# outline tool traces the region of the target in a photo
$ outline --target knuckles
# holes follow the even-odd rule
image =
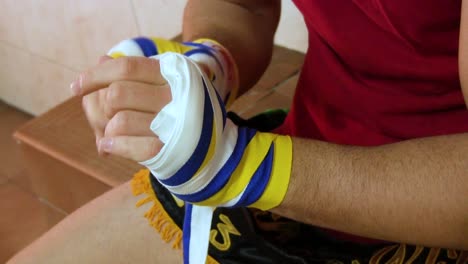
[[[117,77],[121,80],[132,80],[145,75],[149,72],[159,72],[160,70],[159,61],[157,60],[145,57],[133,56],[135,57],[122,57],[115,59],[113,63],[116,63],[116,73]]]
[[[101,128],[103,127],[107,120],[103,115],[99,103],[99,99],[97,94],[89,94],[91,95],[84,96],[81,101],[83,111],[88,121],[92,128],[96,129]]]
[[[82,108],[85,112],[86,114],[87,110],[87,106],[89,105],[89,96],[85,96],[82,98],[81,105],[82,103]]]
[[[111,137],[121,135],[125,135],[129,130],[130,116],[128,112],[126,111],[122,111],[115,114],[106,127],[105,134],[106,136]]]
[[[126,97],[126,90],[120,82],[114,82],[109,86],[106,98],[105,107],[105,113],[108,118],[112,118],[115,113],[119,110],[119,106],[121,106],[124,101]]]
[[[134,57],[123,57],[116,59],[115,62],[117,65],[117,74],[120,78],[125,79],[132,77],[134,75],[138,68],[139,59]]]

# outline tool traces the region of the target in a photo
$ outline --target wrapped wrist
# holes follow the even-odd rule
[[[260,132],[249,128],[237,127],[227,118],[225,109],[212,84],[196,64],[179,56],[163,56],[161,60],[161,72],[170,84],[174,100],[154,120],[151,128],[165,144],[159,155],[141,164],[148,167],[162,184],[178,198],[193,204],[209,206],[250,206],[266,210],[276,206],[281,202],[286,192],[290,177],[292,154],[292,146],[290,137]]]

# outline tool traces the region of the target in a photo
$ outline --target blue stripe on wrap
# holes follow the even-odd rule
[[[213,50],[214,49],[201,43],[191,42],[182,42],[182,44],[189,46],[202,48],[207,49]]]
[[[223,122],[223,130],[224,130],[226,123],[227,114],[226,112],[225,105],[216,89],[214,89],[216,94],[217,99],[220,106],[222,112]]]
[[[215,55],[213,54],[212,49],[204,45],[200,45],[203,47],[201,48],[193,49],[188,51],[185,53],[184,54],[185,56],[190,57],[191,55],[198,54],[204,54],[209,56],[213,58],[216,62],[221,70],[222,74],[224,74],[224,70],[221,63]]]
[[[186,52],[183,54],[189,57],[194,54],[205,54],[216,59],[215,55],[209,50],[205,48],[196,48],[198,49],[193,49]]]
[[[204,201],[216,193],[223,188],[228,181],[230,177],[233,172],[237,167],[244,153],[245,148],[254,136],[256,134],[256,130],[244,127],[238,127],[238,136],[237,140],[236,145],[231,155],[223,166],[213,179],[212,179],[208,185],[198,192],[191,194],[184,194],[186,195],[177,194],[176,196],[182,200],[192,202],[192,203]]]
[[[148,57],[153,56],[158,54],[157,48],[155,44],[151,39],[143,37],[139,37],[133,39],[139,46],[143,52],[145,57]]]
[[[183,259],[184,263],[188,264],[189,262],[189,254],[191,234],[191,230],[192,208],[193,204],[186,203],[185,208],[185,212],[183,228],[183,239],[182,237],[183,243]]]
[[[199,49],[210,50],[208,51],[213,52],[217,51],[215,49],[211,47],[201,43],[191,42],[182,42],[182,44],[187,45],[185,46],[195,47]]]
[[[272,143],[268,152],[264,159],[256,171],[251,180],[247,186],[242,196],[236,204],[231,207],[247,206],[251,205],[259,199],[263,193],[270,179],[273,162],[274,152],[274,144]]]
[[[224,100],[224,102],[227,102],[231,94],[231,91],[229,91],[225,97]]]
[[[167,179],[160,180],[163,184],[171,186],[176,186],[186,182],[195,174],[202,164],[206,156],[209,149],[210,144],[212,137],[214,118],[213,110],[210,99],[205,82],[202,77],[203,84],[205,100],[204,101],[204,111],[202,128],[200,138],[198,143],[194,151],[189,159],[174,175]]]

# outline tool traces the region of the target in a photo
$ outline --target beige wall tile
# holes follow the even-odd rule
[[[0,98],[6,102],[34,115],[38,115],[46,111],[52,107],[70,97],[69,85],[73,79],[77,77],[77,73],[60,65],[51,62],[4,43],[0,42],[0,79]]]
[[[268,110],[277,109],[290,108],[292,102],[292,98],[288,96],[285,96],[274,91],[273,93],[251,105],[251,107],[246,109],[238,114],[242,117],[249,118]]]
[[[76,69],[83,69],[95,63],[98,57],[105,52],[116,43],[123,39],[134,36],[138,34],[136,23],[132,10],[131,3],[127,0],[101,0],[97,1],[91,0],[53,0],[23,0],[19,1],[11,0],[1,0],[0,5],[2,12],[0,19],[0,27],[1,39],[18,47],[24,48],[35,54],[39,54],[46,58]]]
[[[300,75],[300,73],[299,73],[288,79],[280,85],[276,87],[274,89],[276,93],[293,98],[294,96],[297,85]]]
[[[142,35],[166,38],[171,38],[181,33],[182,31],[182,24],[183,10],[187,1],[188,0],[131,0],[133,4],[139,27]]]
[[[130,0],[102,0],[98,1],[88,0],[68,0],[64,1],[56,0],[24,0],[20,1],[10,0],[1,0],[0,7],[2,14],[0,18],[0,40],[6,41],[52,60],[76,69],[83,69],[95,62],[96,58],[120,40],[141,34],[171,38],[181,32],[183,10],[187,0]],[[290,0],[283,0],[281,19],[275,39],[275,43],[300,51],[305,51],[307,47],[307,31],[301,15],[294,5]]]
[[[28,7],[23,4],[18,5],[18,2],[13,0],[0,0],[0,10],[2,10],[2,14],[0,16],[0,41],[7,41],[13,43],[17,45],[26,46],[25,43],[26,38],[25,29],[27,29],[27,25],[24,24],[25,20],[23,19],[24,11]],[[30,1],[24,1],[25,4]],[[18,8],[22,6],[24,8]]]
[[[307,29],[304,22],[302,15],[291,0],[282,0],[282,8],[281,17],[277,31],[275,37],[275,43],[301,52],[306,52],[308,45],[308,36]]]

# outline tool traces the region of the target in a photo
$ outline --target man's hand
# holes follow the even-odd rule
[[[72,83],[71,88],[74,94],[83,96],[83,107],[89,122],[95,133],[98,152],[114,154],[140,162],[154,157],[162,147],[162,143],[150,129],[151,123],[163,107],[171,101],[171,91],[168,83],[161,75],[160,64],[157,56],[169,52],[180,53],[194,61],[210,79],[216,87],[218,94],[229,104],[236,96],[238,84],[237,68],[233,59],[227,50],[215,41],[207,39],[199,39],[192,42],[181,43],[158,38],[139,37],[124,40],[109,50],[108,55],[100,58],[98,65],[81,74],[78,79]]]
[[[168,85],[161,75],[158,60],[144,57],[123,57],[115,59],[105,56],[100,59],[99,64],[83,73],[72,83],[71,88],[75,95],[83,96],[83,107],[89,122],[96,135],[96,143],[99,152],[117,155],[137,161],[144,161],[156,155],[162,147],[162,143],[150,129],[150,123],[161,109],[171,100],[171,93]]]

